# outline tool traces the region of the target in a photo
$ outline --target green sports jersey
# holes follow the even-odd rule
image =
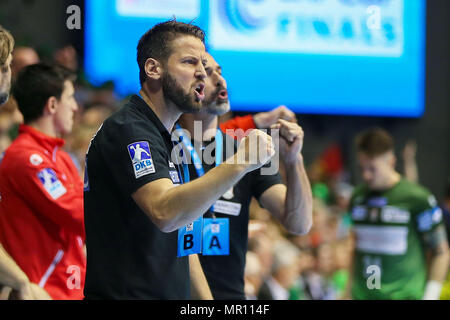
[[[350,209],[356,243],[352,287],[352,295],[354,299],[421,299],[425,288],[427,275],[423,235],[435,229],[442,221],[442,212],[436,203],[434,196],[424,188],[403,178],[393,187],[384,191],[370,191],[367,186],[363,185],[355,189],[350,202]]]

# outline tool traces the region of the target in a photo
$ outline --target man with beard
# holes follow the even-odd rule
[[[8,99],[11,86],[11,67],[13,56],[12,58],[12,53],[14,46],[14,40],[9,32],[0,26],[0,106],[6,103]]]
[[[253,196],[292,234],[306,234],[312,225],[312,193],[303,163],[301,152],[303,141],[303,131],[297,123],[279,120],[273,128],[280,129],[280,157],[284,162],[287,172],[287,186],[281,183],[281,179],[278,173],[270,175],[264,173],[262,169],[256,170],[245,175],[212,206],[205,213],[203,233],[203,251],[200,260],[210,288],[215,299],[245,300],[244,281],[245,258],[247,250],[250,200]],[[230,147],[234,149],[236,146],[232,137],[218,130],[218,116],[228,112],[230,108],[227,91],[227,86],[220,67],[211,55],[207,55],[206,71],[208,76],[206,81],[204,107],[200,112],[193,114],[184,114],[180,119],[180,125],[189,132],[184,132],[183,141],[192,154],[191,159],[202,159],[202,162],[189,165],[191,179],[200,177],[217,166]],[[201,126],[201,136],[195,137],[195,125]],[[197,149],[189,142],[188,135],[201,140],[193,142]],[[215,151],[214,157],[209,157],[209,151]],[[218,231],[210,233],[209,230],[214,228]],[[218,152],[222,153],[217,158]]]
[[[271,138],[263,132],[255,130],[243,140],[258,139],[258,147],[265,153],[255,162],[249,162],[249,148],[242,147],[225,163],[217,167],[200,179],[187,183],[182,167],[177,164],[177,158],[171,156],[174,145],[170,133],[175,123],[182,113],[201,110],[204,97],[206,56],[203,31],[196,26],[174,21],[169,21],[155,26],[140,39],[137,50],[137,58],[140,70],[141,96],[133,96],[123,108],[105,121],[93,139],[86,156],[85,193],[85,224],[87,240],[87,268],[85,294],[86,299],[188,299],[190,295],[190,282],[189,265],[192,260],[186,256],[195,256],[198,240],[200,218],[207,209],[246,174],[264,165],[274,154]],[[192,276],[199,277],[198,268],[193,268]],[[237,159],[244,159],[239,164]]]
[[[45,291],[36,284],[31,283],[28,277],[5,250],[0,243],[0,301],[3,297],[4,292],[6,298],[9,294],[9,291],[12,289],[13,296],[19,299],[29,300],[36,299],[48,299],[49,297]],[[0,26],[0,108],[8,101],[11,84],[11,73],[12,53],[14,46],[14,39],[8,31]],[[2,285],[9,286],[2,289]]]

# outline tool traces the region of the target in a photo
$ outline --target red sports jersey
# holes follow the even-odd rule
[[[69,155],[60,149],[64,144],[64,140],[50,137],[29,126],[23,125],[19,129],[19,136],[6,151],[0,165],[0,242],[33,283],[38,284],[46,290],[53,299],[82,299],[85,275],[86,260],[83,248],[85,240],[83,202],[83,185],[76,168]]]

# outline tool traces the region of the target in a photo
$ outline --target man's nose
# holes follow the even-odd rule
[[[201,80],[202,80],[206,79],[207,75],[205,68],[203,65],[203,64],[200,63],[200,65],[196,72],[196,77]]]
[[[220,86],[226,88],[227,88],[227,84],[224,78],[220,75],[219,74],[217,81],[216,86]]]

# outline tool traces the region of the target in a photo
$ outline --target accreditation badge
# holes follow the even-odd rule
[[[202,216],[190,224],[178,230],[178,235],[177,256],[180,257],[201,253],[202,251],[202,236],[203,218]]]
[[[209,256],[226,255],[230,255],[229,248],[230,244],[229,231],[229,218],[205,218],[203,222],[203,250],[202,255]]]
[[[239,216],[241,210],[242,204],[229,201],[222,200],[219,200],[214,203],[212,210],[215,211],[213,212],[229,215],[235,216]]]

